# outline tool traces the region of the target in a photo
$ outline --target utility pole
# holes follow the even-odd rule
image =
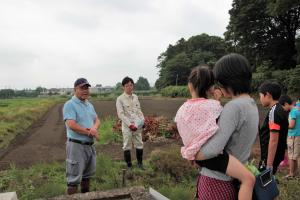
[[[178,79],[178,74],[177,72],[176,79],[176,85],[177,87]]]

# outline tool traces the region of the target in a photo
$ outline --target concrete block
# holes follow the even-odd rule
[[[0,200],[18,200],[16,192],[8,192],[6,193],[0,193]]]

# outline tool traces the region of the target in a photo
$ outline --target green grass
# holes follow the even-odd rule
[[[121,143],[122,141],[122,135],[113,131],[113,126],[116,120],[114,117],[108,117],[101,121],[101,125],[99,130],[100,134],[100,139],[99,143],[101,144],[116,143]]]
[[[97,156],[97,162],[95,179],[93,179],[92,184],[92,190],[105,190],[109,189],[122,187],[122,178],[121,174],[122,174],[123,163],[114,161],[107,156],[102,154],[101,154]]]
[[[0,100],[0,148],[6,148],[10,142],[19,134],[23,132],[35,121],[39,119],[48,109],[57,103],[63,100],[59,98],[19,98],[17,99]]]
[[[286,170],[280,171],[277,173],[277,177],[279,181],[279,185],[280,197],[279,199],[284,200],[291,200],[298,199],[300,195],[300,189],[299,187],[300,183],[300,179],[299,175],[296,179],[290,179],[288,180],[283,177],[288,174],[287,168]]]
[[[130,172],[126,171],[126,187],[144,185],[146,188],[151,187],[167,197],[173,200],[192,199],[195,193],[197,175],[197,171],[189,166],[189,163],[184,161],[178,154],[174,153],[178,151],[178,147],[170,146],[170,150],[162,151],[158,150],[152,153],[149,159],[145,161],[145,171],[141,170],[136,167],[136,162],[134,161],[134,167]],[[6,192],[17,191],[18,199],[25,200],[40,198],[47,198],[65,194],[66,188],[65,167],[65,163],[55,163],[51,164],[43,164],[35,165],[28,169],[18,169],[12,165],[10,169],[4,171],[0,171],[0,192]],[[115,161],[106,155],[100,154],[97,157],[97,165],[96,174],[91,183],[91,191],[97,191],[122,188],[122,169],[126,167],[122,161]],[[283,179],[285,172],[278,174],[279,180],[280,200],[289,200],[298,199],[300,192],[299,187],[300,179],[288,180]]]
[[[18,199],[23,200],[39,198],[47,198],[65,194],[66,189],[65,168],[65,163],[55,163],[53,164],[41,164],[33,166],[28,169],[18,169],[12,165],[10,169],[4,171],[0,171],[0,192],[17,191]],[[126,187],[144,185],[146,188],[150,186],[155,189],[162,192],[167,196],[174,197],[178,194],[178,198],[171,198],[174,199],[181,199],[184,197],[189,197],[194,182],[191,177],[186,178],[182,177],[179,179],[183,180],[179,182],[174,178],[174,174],[171,174],[165,171],[158,171],[156,166],[152,166],[154,162],[150,162],[152,158],[150,158],[150,161],[145,161],[144,165],[146,170],[144,171],[136,167],[136,162],[134,161],[134,167],[130,172],[126,172]],[[120,161],[115,161],[105,155],[99,154],[97,157],[97,165],[96,174],[91,183],[91,191],[98,191],[119,188],[123,186],[122,181],[122,169],[126,168],[124,163]]]
[[[172,200],[194,199],[192,198],[194,197],[196,190],[195,184],[196,183],[192,182],[188,184],[179,184],[174,186],[170,185],[162,186],[159,190],[160,193]]]
[[[33,166],[29,169],[25,169],[21,170],[16,168],[13,166],[8,170],[0,172],[0,192],[16,191],[19,199],[34,199],[42,197],[44,198],[56,196],[64,193],[65,189],[65,167],[61,164],[55,163],[50,165],[42,164]]]

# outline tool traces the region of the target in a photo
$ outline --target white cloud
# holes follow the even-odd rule
[[[158,70],[155,68],[159,54],[166,50],[167,46],[174,43],[182,37],[186,38],[203,33],[221,36],[225,30],[229,20],[228,10],[230,9],[232,0],[167,0],[163,1],[159,0],[56,0],[49,1],[37,0],[25,1],[9,0],[11,1],[0,1],[0,88],[34,88],[38,86],[49,87],[72,87],[74,80],[79,77],[85,77],[93,84],[114,85],[127,75],[136,80],[140,76],[144,76],[153,84],[158,77]]]

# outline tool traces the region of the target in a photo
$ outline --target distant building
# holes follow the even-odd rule
[[[60,88],[58,93],[61,95],[69,95],[73,94],[74,90],[73,88]]]
[[[114,87],[110,86],[105,86],[101,88],[101,92],[112,92],[114,89]]]
[[[90,92],[91,94],[95,94],[100,93],[100,88],[94,87],[90,87]]]
[[[48,90],[48,94],[51,95],[55,95],[59,94],[60,89],[54,88],[52,88]]]
[[[42,91],[41,91],[39,96],[43,96],[58,95],[73,95],[73,93],[74,89],[72,88],[52,88],[50,89],[45,89]]]
[[[90,90],[91,93],[108,93],[113,91],[114,89],[114,87],[110,86],[102,86],[102,84],[96,84],[96,85],[95,87],[91,87]]]

